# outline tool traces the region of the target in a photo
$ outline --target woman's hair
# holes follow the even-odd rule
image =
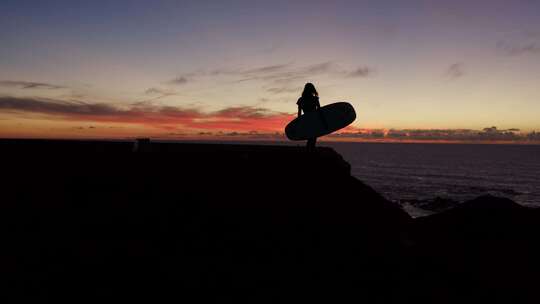
[[[306,83],[304,89],[302,93],[302,97],[308,97],[317,96],[318,98],[318,93],[315,87],[312,83]]]

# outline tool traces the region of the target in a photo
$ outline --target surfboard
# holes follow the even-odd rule
[[[296,118],[289,123],[285,128],[285,133],[288,139],[295,141],[300,140],[306,140],[310,138],[319,137],[330,134],[351,124],[356,118],[356,114],[352,104],[345,102],[336,102],[322,107],[315,111],[307,113]]]

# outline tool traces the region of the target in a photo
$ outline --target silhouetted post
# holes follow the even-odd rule
[[[142,152],[149,151],[150,143],[150,138],[137,138],[134,144],[133,152]]]

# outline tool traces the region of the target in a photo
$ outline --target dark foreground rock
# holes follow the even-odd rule
[[[407,203],[417,208],[433,212],[440,212],[448,210],[458,205],[460,202],[448,198],[436,197],[432,199],[409,199],[400,201],[400,203]]]
[[[304,302],[308,301],[386,303],[450,303],[470,300],[489,301],[536,302],[535,280],[525,276],[540,274],[537,261],[539,217],[536,211],[491,197],[484,197],[437,215],[413,220],[402,210],[350,175],[350,166],[332,149],[320,148],[312,154],[296,147],[202,144],[150,144],[138,149],[144,152],[133,153],[133,143],[24,141],[0,141],[5,163],[2,169],[2,202],[0,211],[2,247],[0,263],[4,284],[13,300],[48,300],[52,302],[62,298],[75,302],[93,302],[96,297],[111,300],[157,302],[173,301],[268,302]]]

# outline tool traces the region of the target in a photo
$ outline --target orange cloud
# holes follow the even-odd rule
[[[263,108],[258,108],[246,106],[242,107],[231,107],[212,112],[205,112],[195,108],[186,108],[169,106],[135,105],[124,107],[100,103],[71,102],[47,99],[8,97],[0,97],[0,111],[11,113],[34,115],[41,114],[52,120],[109,123],[135,124],[168,130],[202,131],[248,131],[269,132],[282,131],[285,125],[295,117],[291,114],[273,111]]]

